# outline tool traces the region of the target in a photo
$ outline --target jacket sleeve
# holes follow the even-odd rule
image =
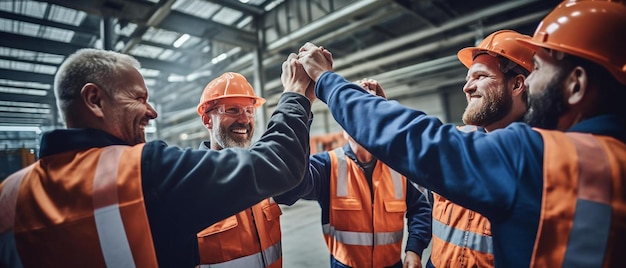
[[[310,156],[310,162],[308,170],[300,184],[294,188],[281,195],[274,197],[275,201],[281,204],[289,205],[293,205],[297,200],[301,199],[322,201],[324,200],[328,200],[330,173],[330,158],[327,152],[323,152]]]
[[[303,96],[295,93],[282,94],[276,109],[269,120],[267,129],[257,142],[253,143],[249,149],[233,148],[218,150],[197,150],[174,147],[158,141],[147,143],[142,154],[142,167],[143,189],[148,214],[153,218],[158,217],[168,219],[158,222],[175,221],[176,229],[166,231],[186,235],[195,234],[203,228],[253,205],[266,198],[278,195],[294,187],[300,183],[309,164],[309,131],[310,101]]]
[[[411,251],[416,253],[422,257],[423,250],[427,247],[430,242],[432,234],[432,207],[427,198],[428,192],[423,193],[417,189],[415,184],[407,180],[406,191],[406,197],[407,213],[406,211],[408,236],[405,251]]]
[[[391,101],[369,94],[357,85],[332,72],[326,72],[321,75],[316,84],[316,94],[319,99],[327,104],[335,120],[360,144],[379,159],[409,179],[447,198],[453,202],[492,218],[508,216],[517,196],[520,180],[531,178],[541,184],[542,172],[541,162],[543,149],[542,137],[525,124],[515,123],[504,129],[500,129],[487,134],[478,132],[466,133],[457,130],[454,124],[443,124],[437,117],[427,116],[424,112],[406,107],[395,101]]]

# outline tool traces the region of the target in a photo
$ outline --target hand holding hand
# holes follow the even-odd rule
[[[332,66],[333,62],[332,55],[329,51],[320,46],[319,47],[311,43],[308,42],[299,49],[298,59],[303,66],[306,72],[311,79],[316,82],[321,74],[327,71],[332,71]]]
[[[365,78],[354,82],[363,88],[371,93],[381,97],[386,98],[386,95],[382,87],[378,81],[373,79]]]
[[[293,92],[301,94],[306,96],[312,103],[315,99],[314,92],[309,92],[314,90],[310,89],[312,84],[314,88],[314,82],[312,82],[310,78],[305,71],[303,67],[300,63],[296,54],[292,52],[284,63],[283,61],[282,68],[281,81],[284,88],[284,92]]]
[[[412,251],[406,251],[406,254],[403,266],[403,268],[422,268],[422,265],[420,256],[416,253]]]

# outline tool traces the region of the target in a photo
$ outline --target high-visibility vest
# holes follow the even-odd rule
[[[432,249],[430,259],[435,267],[494,267],[494,261],[490,222],[485,217],[478,213],[455,204],[440,195],[433,193],[434,200],[432,218],[433,216],[432,229]]]
[[[279,218],[282,213],[280,207],[274,201],[272,197],[255,205],[209,227],[197,234],[201,267],[222,268],[235,268],[239,267],[246,268],[266,267],[277,268],[282,267],[281,231]]]
[[[400,261],[406,205],[406,178],[386,166],[378,160],[372,175],[373,198],[368,182],[359,166],[352,159],[347,159],[341,147],[329,152],[331,161],[330,200],[329,223],[323,225],[324,237],[330,252],[338,262],[353,267],[384,267],[393,265]]]
[[[10,176],[0,186],[0,267],[157,267],[157,262],[142,192],[141,167],[141,156],[143,144],[133,146],[110,146],[77,152],[67,152],[43,158],[32,165]]]
[[[430,259],[432,263],[435,267],[494,267],[493,245],[491,234],[491,226],[489,220],[478,213],[455,204],[440,195],[433,193],[432,234],[432,249]],[[466,132],[473,132],[478,130],[477,126],[470,125],[456,126],[459,131]]]
[[[544,144],[544,173],[542,207],[531,267],[626,267],[626,173],[626,144],[611,137],[579,133],[567,133],[535,129],[541,134]]]

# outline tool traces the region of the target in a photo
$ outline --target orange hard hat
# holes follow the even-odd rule
[[[534,54],[534,50],[517,42],[518,39],[530,39],[530,36],[521,34],[515,31],[509,30],[500,30],[491,34],[482,40],[478,46],[474,47],[469,47],[461,49],[457,54],[460,61],[469,69],[472,64],[477,52],[485,51],[491,53],[495,53],[508,59],[516,63],[531,73],[533,65],[532,58]]]
[[[519,40],[523,43],[532,47],[540,47],[559,51],[592,61],[604,67],[622,84],[626,84],[626,50],[624,46],[626,42],[626,10],[625,1],[581,1],[566,0],[560,4],[540,22],[531,40]]]
[[[257,108],[264,104],[266,100],[256,95],[252,87],[242,74],[231,72],[227,72],[208,83],[203,92],[200,98],[200,101],[197,107],[198,114],[202,116],[205,111],[209,109],[212,101],[225,98],[240,97],[247,97],[255,100],[255,105]]]

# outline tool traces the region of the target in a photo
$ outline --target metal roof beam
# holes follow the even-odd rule
[[[0,32],[0,34],[4,36],[0,40],[0,46],[5,47],[19,49],[28,50],[36,52],[42,52],[59,55],[69,55],[73,53],[77,50],[85,47],[65,42],[62,42],[46,39],[32,37],[5,32]]]
[[[20,94],[4,93],[0,93],[0,101],[12,101],[16,102],[39,103],[45,103],[53,105],[55,105],[56,101],[56,100],[54,96],[50,91],[50,94],[43,96],[32,95]]]
[[[54,75],[43,74],[23,71],[12,70],[6,69],[0,69],[0,79],[4,79],[17,81],[28,82],[36,82],[48,84],[52,84],[54,80]]]
[[[225,0],[210,0],[210,2],[216,3],[216,4],[236,10],[252,16],[262,15],[265,13],[265,9],[259,8],[249,4],[245,4],[239,1]]]
[[[19,21],[51,27],[82,33],[90,35],[99,36],[99,29],[95,28],[81,27],[60,23],[54,21],[38,19],[33,17],[25,16],[7,12],[3,11],[0,11],[0,17],[11,20]]]
[[[0,60],[14,61],[17,62],[33,64],[38,65],[43,65],[53,67],[58,67],[58,65],[56,64],[45,62],[30,60],[23,59],[19,58],[3,56],[0,56]]]
[[[140,62],[141,66],[145,68],[158,70],[169,73],[182,74],[180,75],[187,74],[192,71],[189,66],[175,63],[173,62],[163,61],[150,58],[143,57],[137,56],[133,56]]]
[[[185,33],[196,36],[209,38],[216,41],[249,48],[254,48],[257,44],[257,36],[255,32],[242,30],[232,26],[214,22],[180,12],[172,10],[168,16],[164,18],[160,25],[156,26],[159,28],[180,33]]]

